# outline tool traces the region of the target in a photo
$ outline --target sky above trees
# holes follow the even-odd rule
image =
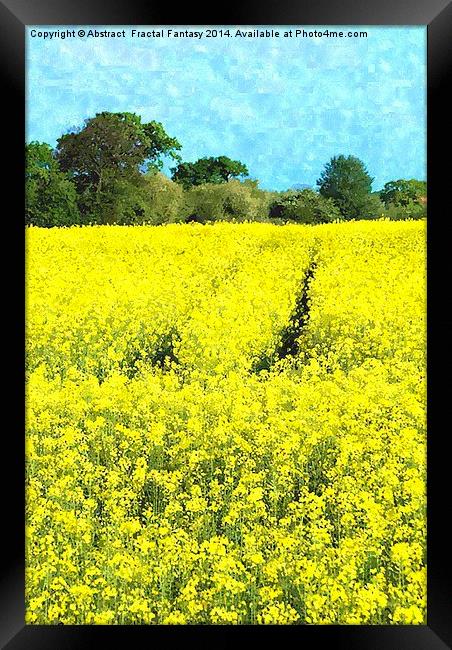
[[[322,168],[331,157],[339,154],[356,156],[365,162],[374,181],[373,189],[378,190],[388,181],[400,178],[426,179],[426,29],[422,27],[358,27],[368,32],[368,38],[131,38],[131,28],[125,28],[126,38],[74,38],[43,40],[29,35],[32,27],[27,28],[27,141],[44,141],[54,146],[60,136],[101,111],[138,113],[145,122],[155,120],[161,122],[167,132],[182,144],[181,156],[184,161],[194,161],[201,157],[224,155],[247,164],[251,178],[259,178],[261,188],[279,190],[302,184],[314,186]],[[174,163],[169,161],[164,170],[168,173]],[[279,27],[280,34],[290,27]]]

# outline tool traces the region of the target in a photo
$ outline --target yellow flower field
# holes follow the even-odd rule
[[[426,612],[426,359],[426,271],[425,222],[360,222],[314,226],[227,223],[132,227],[106,226],[60,229],[27,228],[26,311],[27,421],[26,444],[27,503],[26,616],[30,624],[424,624]]]

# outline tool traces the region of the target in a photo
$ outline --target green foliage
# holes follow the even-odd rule
[[[426,182],[413,179],[407,180],[400,179],[395,181],[391,181],[385,184],[383,188],[380,192],[380,197],[387,207],[390,203],[394,206],[408,206],[414,202],[417,203],[427,195],[427,186]]]
[[[342,216],[339,210],[332,199],[326,198],[313,190],[307,189],[300,191],[291,191],[282,193],[271,203],[270,210],[270,218],[286,221],[291,221],[309,224],[315,224],[340,220]]]
[[[142,194],[144,209],[144,220],[155,225],[183,221],[185,215],[184,192],[182,187],[168,178],[163,174],[159,172],[152,174],[147,174],[144,178]]]
[[[80,208],[83,214],[90,215],[90,221],[108,223],[113,219],[128,222],[135,214],[138,219],[142,216],[139,198],[143,171],[158,170],[162,165],[162,156],[168,156],[176,160],[181,159],[177,153],[181,146],[177,140],[167,135],[162,125],[158,122],[142,123],[140,117],[132,113],[117,113],[103,112],[85,121],[85,125],[81,130],[61,136],[57,142],[56,156],[62,170],[66,171],[74,181],[78,191]]]
[[[239,161],[223,156],[201,158],[192,163],[181,162],[179,141],[167,134],[161,123],[153,121],[145,124],[138,115],[128,112],[115,113],[101,112],[86,120],[83,127],[60,137],[54,152],[48,144],[33,142],[26,146],[26,223],[45,227],[93,223],[113,223],[122,224],[147,223],[158,224],[189,221],[271,221],[275,223],[294,222],[313,224],[352,219],[370,219],[385,216],[391,219],[418,219],[426,216],[426,182],[413,180],[390,181],[380,192],[371,193],[372,179],[361,161],[353,156],[335,156],[327,163],[317,183],[320,192],[301,188],[283,192],[272,192],[259,189],[257,180],[248,179],[248,168]],[[165,155],[179,163],[172,171],[172,181],[160,172]]]
[[[80,215],[77,205],[77,195],[75,186],[64,172],[60,171],[58,164],[53,155],[51,147],[47,143],[32,142],[25,147],[26,164],[25,181],[25,224],[44,227],[59,226],[64,226],[80,223]]]
[[[224,155],[219,157],[205,157],[200,159],[193,163],[186,162],[182,162],[176,167],[172,169],[172,179],[182,185],[186,189],[196,186],[208,183],[215,184],[224,183],[234,178],[243,177],[248,175],[247,167],[239,161],[232,160]]]
[[[130,179],[124,176],[110,175],[108,171],[105,176],[105,184],[106,190],[98,195],[96,194],[87,194],[85,206],[90,206],[87,212],[93,222],[100,223],[126,225],[143,222],[145,217],[144,181],[140,174]]]
[[[410,202],[403,204],[388,203],[384,208],[384,216],[392,220],[421,219],[427,217],[427,209],[426,205],[417,201],[410,201]]]
[[[242,182],[234,179],[222,184],[209,183],[194,187],[186,192],[186,211],[188,215],[188,220],[204,223],[208,221],[261,221],[267,219],[269,199],[266,192],[258,189],[256,181],[246,181]]]
[[[381,215],[382,207],[378,198],[371,194],[371,190],[373,178],[369,175],[363,162],[353,156],[346,156],[341,155],[332,158],[326,165],[317,182],[320,194],[326,198],[332,198],[345,220],[373,218]]]
[[[384,213],[384,205],[381,201],[377,192],[373,192],[364,199],[363,200],[361,210],[358,217],[354,218],[363,219],[377,219],[382,217]]]

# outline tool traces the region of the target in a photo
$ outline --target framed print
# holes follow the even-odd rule
[[[444,521],[446,461],[442,415],[447,388],[436,368],[447,367],[449,322],[431,288],[443,285],[448,271],[440,197],[448,183],[444,162],[448,134],[444,91],[450,66],[451,5],[446,2],[314,4],[227,8],[206,15],[189,6],[178,15],[136,2],[94,3],[88,6],[7,0],[0,4],[8,161],[6,188],[14,189],[11,250],[17,251],[6,277],[20,278],[18,288],[6,282],[18,316],[8,327],[7,397],[18,404],[6,442],[13,475],[5,487],[8,529],[1,586],[4,648],[90,647],[109,635],[169,640],[202,639],[211,644],[229,642],[239,632],[276,635],[347,648],[443,649],[451,646],[447,540]]]

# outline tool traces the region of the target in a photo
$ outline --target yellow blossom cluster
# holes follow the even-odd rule
[[[26,229],[26,311],[27,423],[26,442],[26,618],[30,624],[424,624],[426,605],[425,526],[426,421],[425,302],[426,281],[425,222],[360,222],[314,226],[224,223],[134,227],[102,226],[61,229]]]

